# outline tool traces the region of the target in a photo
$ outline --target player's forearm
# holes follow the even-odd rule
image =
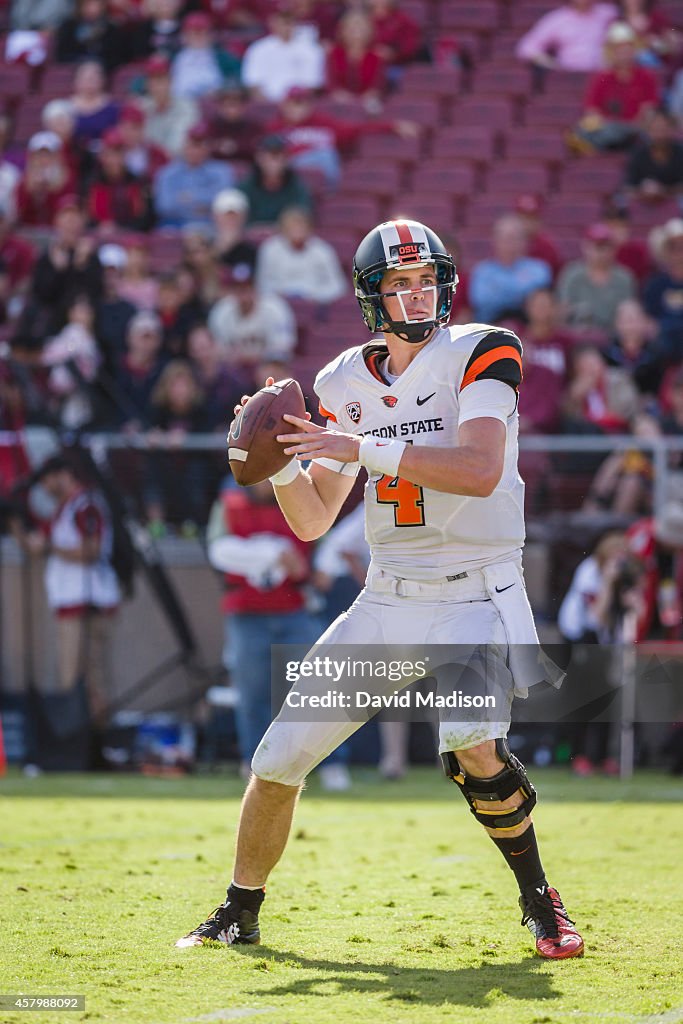
[[[314,481],[306,471],[301,471],[294,481],[284,486],[274,485],[274,492],[279,505],[291,529],[300,540],[311,541],[318,539],[330,528],[336,517],[338,510],[328,508],[319,493]]]
[[[502,461],[479,449],[465,445],[457,448],[445,448],[407,445],[399,465],[399,476],[411,482],[436,491],[474,497],[487,497],[493,492],[502,474]]]

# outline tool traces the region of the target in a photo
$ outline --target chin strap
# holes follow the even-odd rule
[[[429,321],[412,324],[407,324],[402,321],[396,321],[386,320],[387,327],[383,328],[393,334],[400,339],[410,343],[420,343],[426,340],[434,331],[436,327],[435,321]]]

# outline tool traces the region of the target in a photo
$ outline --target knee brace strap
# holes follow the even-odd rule
[[[504,762],[504,768],[492,778],[482,778],[465,776],[454,753],[448,752],[441,754],[445,774],[455,782],[459,787],[477,821],[488,828],[501,829],[513,829],[523,821],[531,812],[536,803],[537,797],[535,788],[529,779],[523,764],[510,752],[507,742],[503,739],[496,739],[497,752]],[[519,790],[524,798],[519,807],[508,810],[487,811],[476,806],[475,801],[504,801]]]

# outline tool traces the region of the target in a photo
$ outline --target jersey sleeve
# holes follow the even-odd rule
[[[458,426],[471,420],[484,417],[494,418],[502,421],[505,425],[515,411],[517,402],[517,395],[507,384],[499,380],[485,379],[476,381],[460,394]]]
[[[499,381],[507,385],[517,394],[522,378],[522,344],[514,333],[507,331],[491,330],[477,342],[466,363],[459,388],[461,401],[465,390],[475,382],[488,380]]]

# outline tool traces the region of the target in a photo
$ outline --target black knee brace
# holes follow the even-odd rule
[[[531,812],[536,803],[537,795],[522,763],[511,752],[505,738],[499,738],[495,740],[497,753],[505,763],[503,769],[491,778],[466,777],[461,769],[455,753],[451,751],[441,754],[445,774],[458,785],[477,821],[488,828],[501,829],[512,829],[521,823]],[[486,811],[477,807],[475,801],[504,801],[519,790],[523,793],[523,800],[520,806],[511,810]]]

